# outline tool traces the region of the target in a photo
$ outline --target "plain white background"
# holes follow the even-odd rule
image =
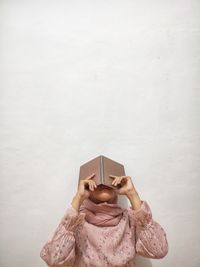
[[[51,236],[76,192],[80,165],[101,154],[124,164],[127,175],[131,176],[140,197],[149,203],[155,220],[160,223],[166,231],[169,243],[169,253],[165,258],[158,260],[139,259],[138,267],[200,267],[199,249],[200,239],[199,225],[200,221],[199,210],[200,206],[199,185],[200,158],[199,151],[199,89],[199,68],[200,64],[199,37],[200,31],[199,10],[200,2],[193,0],[171,0],[167,1],[151,0],[54,1],[15,1],[4,0],[0,1],[1,44],[0,141],[1,166],[0,170],[1,190],[1,239],[0,266],[5,267],[41,267],[46,265],[39,257],[40,249]]]

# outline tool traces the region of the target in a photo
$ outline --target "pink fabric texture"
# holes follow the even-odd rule
[[[50,240],[45,243],[41,249],[40,253],[40,257],[45,261],[48,266],[57,267],[63,267],[67,266],[72,267],[135,267],[135,258],[136,254],[149,258],[156,259],[160,259],[166,256],[168,252],[168,243],[166,233],[160,224],[152,219],[152,213],[147,201],[143,200],[141,206],[138,210],[133,210],[131,206],[127,208],[122,208],[122,215],[120,218],[120,211],[118,215],[120,220],[112,226],[102,226],[89,223],[86,219],[86,214],[79,210],[79,212],[70,205],[67,208],[64,215],[52,236]],[[106,217],[101,221],[108,222],[110,218]],[[100,216],[100,220],[104,217]],[[92,215],[92,222],[94,219]]]
[[[123,215],[123,209],[116,203],[111,203],[105,202],[96,204],[88,198],[84,200],[79,210],[81,212],[86,214],[85,216],[85,220],[90,223],[94,225],[105,227],[106,226],[113,226],[117,225],[120,221]]]

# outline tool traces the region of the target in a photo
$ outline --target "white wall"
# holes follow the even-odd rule
[[[0,261],[2,267],[25,267],[46,266],[39,256],[40,248],[52,234],[76,192],[80,165],[101,154],[123,163],[127,174],[131,176],[141,198],[147,200],[152,210],[154,219],[160,223],[167,232],[169,244],[169,253],[165,258],[158,260],[144,260],[137,266],[170,267],[200,267],[199,244],[200,240],[199,221],[200,196],[198,190],[199,183],[198,176],[200,168],[199,161],[199,68],[200,64],[199,41],[200,28],[198,0],[171,0],[167,1],[151,0],[63,1],[18,1],[0,0],[1,46],[0,138],[1,176],[1,244]]]

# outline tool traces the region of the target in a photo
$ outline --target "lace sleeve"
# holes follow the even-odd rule
[[[166,235],[166,233],[162,227],[159,223],[153,220],[151,210],[148,204],[145,200],[143,200],[141,206],[138,210],[134,210],[130,207],[128,208],[129,214],[129,215],[134,223],[134,228],[136,241],[135,243],[136,253],[142,256],[149,258],[158,258],[156,259],[162,258],[166,256],[168,252],[168,243]]]
[[[60,267],[64,265],[71,265],[73,266],[75,259],[75,239],[74,232],[79,224],[82,220],[84,218],[84,214],[80,214],[73,208],[71,204],[70,204],[67,209],[64,215],[56,229],[51,239],[45,243],[40,252],[40,257],[46,262],[48,266],[56,267],[58,266]]]

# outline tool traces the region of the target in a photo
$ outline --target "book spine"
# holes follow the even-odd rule
[[[101,183],[105,184],[104,177],[104,165],[103,158],[101,155],[100,160],[100,179]]]

